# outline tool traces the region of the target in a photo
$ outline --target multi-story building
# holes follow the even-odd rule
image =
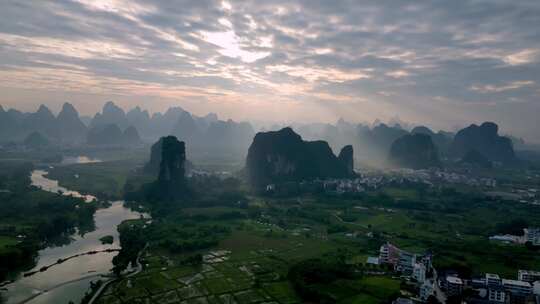
[[[526,242],[530,242],[532,245],[536,246],[540,246],[540,228],[526,228],[528,229],[524,229],[524,237]]]
[[[485,274],[486,282],[486,283],[488,287],[493,285],[494,286],[498,286],[502,284],[502,281],[499,275],[495,274],[487,273]]]
[[[503,279],[502,284],[504,287],[510,298],[510,302],[513,304],[527,303],[533,292],[532,285],[528,282],[521,281],[515,280],[509,280]]]
[[[417,282],[422,283],[426,280],[426,267],[424,264],[420,263],[415,263],[414,266],[412,274],[412,278],[414,278]]]
[[[397,264],[399,260],[400,254],[400,249],[390,243],[386,243],[380,247],[379,256],[379,262],[382,264],[389,264],[395,267]]]
[[[478,289],[485,288],[487,285],[485,276],[481,276],[483,277],[472,277],[470,281],[469,280],[469,285],[474,289]]]
[[[400,251],[398,263],[396,269],[398,271],[405,275],[412,275],[413,273],[416,262],[416,255],[403,250],[401,251]]]
[[[433,295],[434,291],[434,282],[431,280],[427,280],[421,285],[420,290],[420,299],[423,301],[428,301],[426,300],[430,297],[429,296]]]
[[[428,270],[432,268],[432,266],[433,256],[431,252],[432,251],[428,251],[421,257],[420,261],[425,265],[427,271]]]
[[[442,284],[447,296],[461,295],[463,288],[463,282],[459,277],[455,276],[447,276],[442,282]]]
[[[508,292],[515,293],[531,294],[532,292],[532,285],[528,282],[515,280],[511,280],[503,279],[502,282],[503,285]]]
[[[521,281],[532,283],[536,281],[540,281],[540,271],[518,270],[518,280]]]
[[[494,283],[488,286],[488,298],[489,302],[498,303],[505,303],[506,299],[506,292],[504,287],[501,283],[495,284],[497,283]]]

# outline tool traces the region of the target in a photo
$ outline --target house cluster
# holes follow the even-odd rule
[[[416,285],[419,289],[419,299],[426,302],[430,296],[435,294],[435,288],[433,275],[434,273],[432,265],[433,259],[431,252],[427,252],[421,255],[408,252],[399,248],[391,243],[387,242],[380,247],[378,260],[376,261],[380,264],[390,265],[395,271],[400,273],[404,277],[416,283]],[[401,299],[402,303],[412,303],[412,301],[404,299]],[[367,259],[373,261],[374,257]]]
[[[540,245],[540,228],[534,227],[531,227],[523,229],[523,234],[522,236],[506,234],[504,235],[495,235],[488,238],[493,241],[497,241],[506,243],[525,244],[529,244],[536,247]]]
[[[331,179],[323,181],[323,188],[325,192],[334,192],[338,194],[351,193],[360,193],[365,191],[366,186],[361,180],[362,179],[356,179]]]
[[[265,189],[267,193],[276,193],[280,194],[295,193],[299,192],[304,193],[310,193],[321,192],[333,194],[360,193],[369,190],[376,190],[386,186],[401,186],[415,184],[421,184],[429,186],[456,184],[461,184],[478,187],[493,188],[497,187],[497,181],[492,178],[473,177],[440,169],[412,170],[411,169],[392,169],[394,170],[381,171],[379,170],[358,172],[356,178],[342,179],[320,179],[298,182],[286,182],[278,184],[268,184]]]
[[[391,265],[395,271],[406,277],[411,278],[421,284],[425,282],[431,272],[432,266],[432,254],[428,252],[422,255],[414,254],[407,251],[403,250],[392,244],[387,242],[380,247],[379,254],[378,263],[381,264]]]
[[[378,170],[370,171],[362,171],[359,178],[362,184],[367,188],[376,189],[386,185],[424,184],[430,186],[454,184],[465,185],[477,187],[492,188],[496,188],[498,184],[496,179],[487,177],[477,177],[464,173],[451,171],[448,169],[440,169],[436,168],[417,170],[401,168],[383,171]]]
[[[496,179],[484,177],[476,177],[466,174],[455,172],[445,169],[432,168],[430,169],[415,170],[411,169],[398,169],[389,171],[395,181],[423,183],[429,185],[452,184],[458,184],[479,187],[495,188],[497,185]]]
[[[456,296],[463,297],[462,303],[473,304],[502,304],[506,303],[515,304],[519,304],[540,303],[540,272],[519,270],[517,280],[509,279],[501,279],[499,275],[488,273],[481,277],[474,277],[469,280],[461,279],[456,273],[448,272],[438,277],[438,287],[445,293],[446,297]]]
[[[313,193],[341,194],[352,193],[361,193],[366,190],[366,186],[359,177],[352,179],[318,179],[310,181],[292,182],[287,182],[276,184],[267,184],[264,191],[268,194],[280,194]]]
[[[392,244],[387,242],[380,247],[378,258],[374,257],[368,258],[368,263],[389,265],[404,277],[415,283],[418,291],[417,299],[426,303],[431,296],[435,297],[442,303],[452,297],[462,299],[462,303],[469,304],[540,304],[540,271],[518,270],[517,279],[502,279],[499,275],[487,273],[483,276],[466,279],[460,277],[457,272],[449,271],[438,273],[432,268],[433,257],[430,252],[420,255],[403,250]]]

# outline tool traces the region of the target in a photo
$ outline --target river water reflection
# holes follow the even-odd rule
[[[6,286],[8,291],[4,293],[8,304],[15,303],[28,303],[32,304],[53,303],[57,304],[68,303],[71,299],[75,304],[80,301],[88,289],[91,280],[97,280],[99,274],[107,274],[112,267],[112,259],[117,252],[86,255],[71,259],[32,276],[26,277],[21,276],[12,284]],[[115,201],[107,208],[98,210],[94,217],[96,230],[82,235],[76,233],[71,236],[72,241],[66,245],[56,247],[52,246],[39,251],[39,256],[35,267],[30,271],[37,271],[42,267],[54,263],[60,258],[65,258],[73,255],[90,251],[98,251],[113,248],[119,248],[117,227],[123,220],[136,219],[146,215],[131,210],[123,206],[123,201]],[[46,171],[36,169],[32,174],[32,184],[48,191],[56,192],[61,191],[65,194],[90,199],[90,197],[82,195],[75,191],[59,187],[57,181],[46,178]],[[102,245],[99,238],[111,234],[114,238],[113,244]],[[36,297],[28,301],[32,296]]]
[[[31,175],[32,185],[40,188],[46,191],[57,193],[61,191],[63,195],[71,196],[84,199],[86,202],[90,202],[97,198],[95,196],[82,194],[76,191],[70,190],[63,187],[59,186],[58,181],[50,179],[46,177],[47,171],[43,170],[34,170]]]

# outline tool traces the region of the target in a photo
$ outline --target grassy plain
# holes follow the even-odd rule
[[[115,199],[121,199],[123,196],[124,186],[129,176],[134,174],[137,167],[140,167],[140,163],[136,161],[107,161],[105,162],[57,166],[49,170],[47,177],[58,180],[60,185],[66,188],[78,191],[82,193],[96,195],[99,197]]]

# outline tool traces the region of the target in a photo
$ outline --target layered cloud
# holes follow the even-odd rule
[[[422,1],[315,1],[311,0],[229,1],[200,0],[196,1],[87,0],[29,1],[6,0],[0,4],[0,91],[6,93],[0,103],[10,106],[27,106],[62,97],[68,100],[87,93],[95,99],[95,110],[107,99],[115,99],[124,104],[146,103],[147,108],[157,110],[166,105],[179,104],[201,113],[212,111],[237,119],[333,121],[340,117],[356,121],[399,116],[403,119],[445,128],[483,120],[500,121],[503,130],[540,141],[538,117],[540,110],[540,4],[537,0],[508,1],[494,0]]]

